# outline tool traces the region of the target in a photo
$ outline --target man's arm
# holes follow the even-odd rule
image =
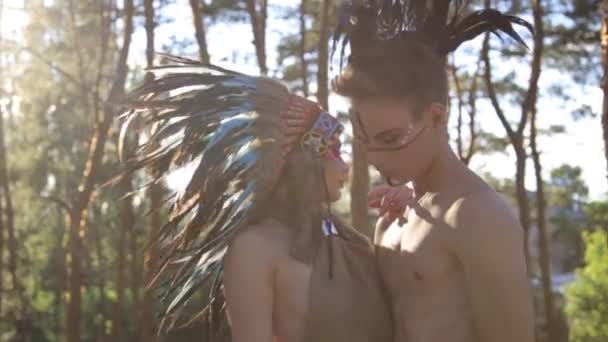
[[[273,248],[265,248],[268,242],[264,237],[256,234],[255,230],[251,229],[244,232],[237,236],[230,246],[225,259],[224,270],[224,289],[231,326],[233,342],[271,342],[273,338],[272,320],[273,298],[273,264],[269,251]]]
[[[477,334],[480,342],[532,342],[534,338],[534,320],[531,291],[523,250],[523,231],[513,211],[494,193],[489,193],[474,195],[461,201],[455,214],[456,242],[454,247],[464,269],[469,295],[471,301]]]

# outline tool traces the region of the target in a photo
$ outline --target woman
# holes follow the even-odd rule
[[[340,157],[336,146],[335,150],[318,157],[305,150],[299,149],[287,156],[287,165],[267,209],[256,223],[238,233],[230,245],[225,262],[224,285],[228,311],[231,323],[233,341],[271,341],[274,337],[279,341],[359,340],[372,341],[381,335],[387,342],[390,321],[378,281],[371,253],[371,247],[365,239],[351,229],[338,223],[329,211],[330,203],[339,199],[339,191],[346,179],[347,168]],[[318,217],[330,218],[336,228],[324,228]],[[357,329],[357,324],[363,324],[363,329],[350,339],[350,329]],[[353,270],[346,270],[347,262],[356,265]]]
[[[172,215],[158,238],[165,256],[155,282],[163,292],[164,316],[163,327],[172,327],[182,313],[188,313],[189,300],[202,288],[209,296],[209,304],[203,312],[207,321],[212,322],[222,313],[224,294],[234,341],[333,341],[388,341],[392,339],[391,318],[369,241],[332,215],[331,204],[339,198],[339,191],[345,181],[347,168],[340,156],[340,123],[314,103],[290,93],[284,85],[267,78],[253,77],[171,56],[172,65],[154,68],[155,79],[131,93],[133,110],[127,116],[126,131],[135,117],[154,127],[149,139],[135,153],[130,170],[148,167],[157,182],[177,168],[190,168],[182,188],[173,195]]]

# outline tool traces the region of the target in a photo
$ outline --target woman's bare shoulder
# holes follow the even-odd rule
[[[265,220],[258,223],[247,226],[237,233],[229,245],[229,253],[241,255],[245,257],[275,257],[280,254],[284,253],[287,248],[289,241],[289,229],[283,224],[275,220]]]

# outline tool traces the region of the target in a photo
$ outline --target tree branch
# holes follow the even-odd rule
[[[91,111],[90,110],[88,99],[88,85],[86,81],[84,70],[84,60],[82,52],[82,48],[81,44],[80,33],[76,23],[76,18],[74,2],[73,0],[69,0],[68,5],[70,20],[74,37],[75,53],[76,53],[78,70],[79,78],[79,83],[82,85],[79,89],[81,93],[82,97],[85,102],[85,107],[87,111]]]
[[[100,39],[101,53],[98,62],[97,72],[95,84],[93,92],[93,98],[95,121],[97,124],[101,119],[101,111],[100,107],[101,99],[100,89],[102,80],[103,72],[106,61],[110,35],[112,19],[111,18],[110,10],[106,10],[106,6],[100,1],[100,11],[99,9],[101,26],[100,35]]]
[[[457,131],[457,136],[456,140],[457,146],[457,152],[460,159],[464,161],[463,149],[462,132],[462,105],[463,101],[462,90],[460,83],[460,80],[457,74],[456,65],[453,59],[449,68],[452,74],[452,77],[454,81],[456,91],[456,95],[458,103]]]
[[[470,162],[475,151],[475,146],[477,138],[477,133],[475,129],[476,108],[477,92],[477,84],[481,69],[481,62],[482,58],[481,53],[477,63],[477,67],[472,79],[471,86],[469,90],[469,96],[468,100],[469,104],[469,127],[470,139],[469,143],[468,150],[465,156],[465,163],[468,165]]]
[[[40,197],[41,199],[50,201],[57,204],[64,210],[65,210],[68,215],[72,215],[72,209],[70,205],[65,201],[58,197],[51,195],[45,196],[47,195],[41,195]]]
[[[44,57],[41,53],[30,47],[26,46],[22,46],[22,49],[27,51],[34,56],[46,64],[52,69],[56,71],[66,78],[70,82],[80,89],[85,86],[82,84],[72,75]]]
[[[300,35],[300,45],[299,54],[301,71],[302,83],[303,83],[302,88],[305,97],[308,97],[309,93],[308,82],[308,67],[307,62],[305,57],[306,49],[306,27],[305,22],[306,0],[301,0],[300,13],[299,12]]]
[[[203,20],[202,12],[200,6],[199,0],[189,0],[190,5],[193,17],[193,22],[195,29],[195,36],[199,49],[199,57],[201,62],[205,63],[209,63],[210,57],[208,51],[207,43],[206,38],[206,32]],[[146,5],[146,11],[150,10],[151,5]],[[146,32],[151,32],[148,28]],[[148,38],[148,42],[150,41]]]
[[[489,58],[489,33],[486,33],[484,39],[482,49],[482,58],[484,62],[485,69],[484,78],[488,93],[490,99],[493,107],[500,121],[507,133],[509,139],[511,143],[515,146],[520,144],[520,140],[508,122],[504,113],[497,98],[496,91],[492,81],[491,70],[491,64]]]

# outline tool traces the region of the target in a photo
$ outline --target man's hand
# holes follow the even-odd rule
[[[415,203],[416,201],[414,194],[414,190],[406,186],[393,187],[388,185],[381,185],[371,190],[368,195],[368,206],[370,207],[379,209],[379,216],[384,219],[382,224],[389,225],[398,218],[399,225],[402,225],[407,222],[405,215],[407,208]]]

